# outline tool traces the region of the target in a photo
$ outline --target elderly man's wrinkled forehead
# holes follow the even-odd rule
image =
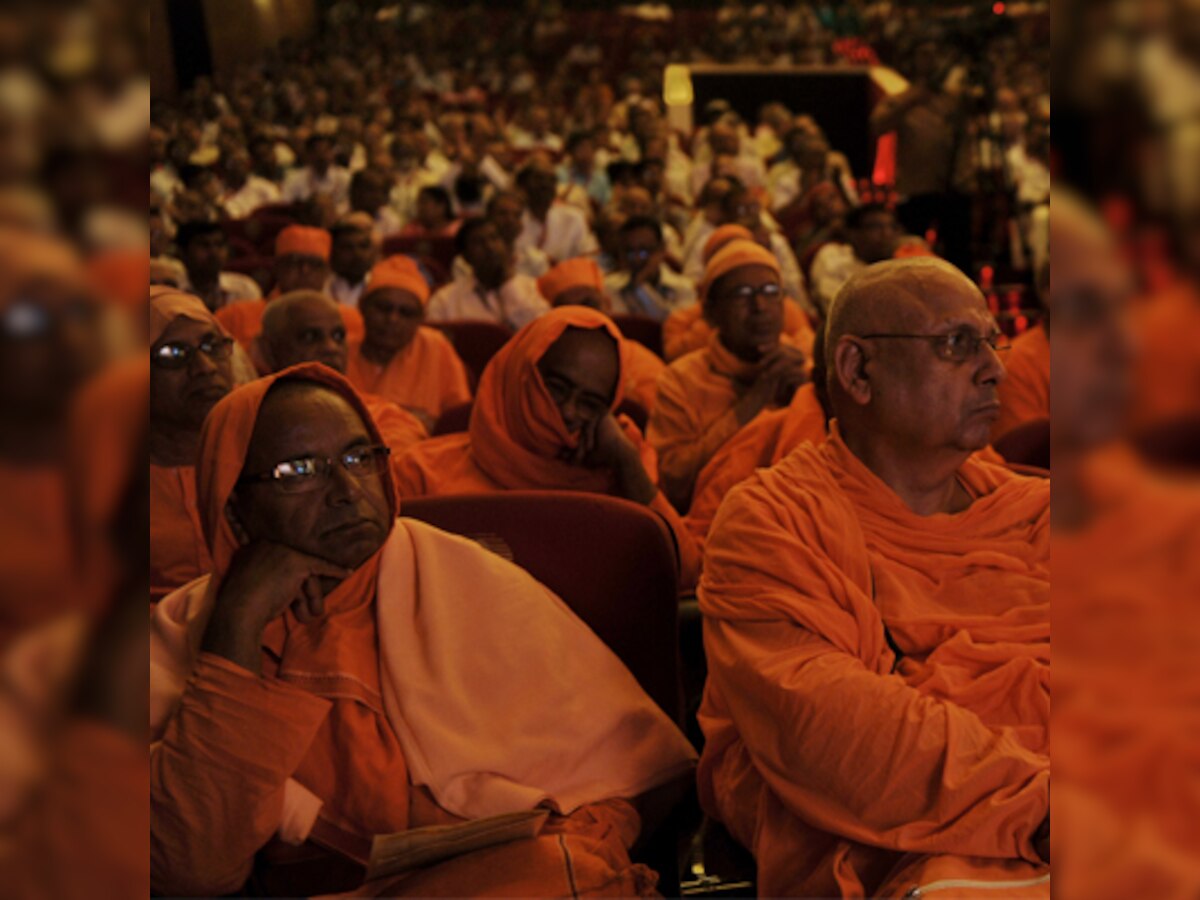
[[[979,289],[963,272],[942,260],[930,258],[885,261],[871,266],[849,281],[837,296],[830,312],[827,350],[831,351],[838,338],[848,334],[895,333],[916,333],[948,323],[976,320],[979,327],[993,321],[985,300]]]
[[[336,302],[321,292],[310,290],[297,290],[284,295],[271,302],[265,311],[262,322],[262,334],[269,340],[296,327],[301,323],[328,322],[341,324],[342,319]]]

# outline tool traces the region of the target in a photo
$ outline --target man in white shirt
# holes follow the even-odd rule
[[[899,241],[899,230],[894,212],[882,204],[865,204],[852,210],[846,215],[845,226],[849,243],[828,243],[817,252],[812,263],[810,281],[813,299],[823,315],[827,313],[830,304],[842,287],[856,274],[870,265],[893,257]]]
[[[518,185],[526,195],[528,207],[525,213],[523,231],[517,243],[536,247],[545,253],[552,264],[574,257],[595,254],[599,248],[583,213],[572,205],[555,202],[558,185],[555,169],[548,160],[541,156],[535,156],[521,171],[517,178]]]
[[[373,230],[373,222],[368,214],[356,211],[343,217],[330,228],[331,238],[330,267],[333,274],[328,286],[328,292],[339,304],[357,307],[360,298],[369,280],[370,271],[377,258],[378,242]]]
[[[742,153],[740,135],[733,125],[721,122],[714,125],[709,131],[708,144],[712,152],[710,161],[694,165],[691,175],[693,192],[698,193],[706,182],[718,175],[733,175],[748,187],[757,187],[765,184],[766,174],[762,161],[752,153]]]
[[[228,248],[225,234],[219,224],[205,221],[181,223],[176,234],[176,245],[188,277],[180,288],[201,298],[209,309],[214,311],[236,301],[262,298],[261,289],[252,278],[238,273],[221,271],[228,258]]]
[[[508,246],[493,223],[484,217],[465,221],[455,237],[457,251],[471,268],[469,274],[463,274],[436,292],[430,300],[426,317],[430,321],[486,320],[517,330],[548,310],[549,306],[539,293],[535,279],[525,275],[513,274]]]
[[[363,168],[352,175],[349,193],[350,212],[364,214],[371,220],[373,233],[376,239],[380,240],[401,230],[402,224],[396,214],[388,204],[392,184],[390,174],[375,168]]]
[[[245,218],[261,207],[270,204],[280,202],[280,190],[277,185],[253,173],[251,157],[245,149],[237,148],[226,155],[222,168],[222,179],[225,189],[222,204],[228,216],[233,219]]]
[[[316,199],[328,204],[336,214],[340,215],[348,210],[351,173],[345,168],[335,164],[333,137],[323,134],[313,134],[306,142],[307,165],[288,172],[284,180],[281,192],[283,202],[294,203]]]
[[[537,279],[550,269],[548,257],[536,247],[518,242],[523,227],[526,202],[523,193],[515,190],[496,191],[487,202],[485,217],[493,223],[509,248],[513,272]],[[452,274],[455,278],[471,274],[471,268],[462,255],[457,255],[452,262]]]
[[[665,251],[661,226],[655,218],[636,216],[628,219],[620,228],[619,238],[621,270],[605,277],[605,289],[611,300],[614,313],[646,316],[659,321],[665,320],[674,310],[693,304],[696,299],[694,286],[689,280],[673,272],[664,262]]]
[[[418,194],[422,188],[439,182],[438,175],[421,161],[417,140],[411,137],[398,137],[392,141],[391,152],[394,161],[395,181],[389,197],[390,205],[403,227],[415,218]]]

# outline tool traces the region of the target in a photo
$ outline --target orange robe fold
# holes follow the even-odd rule
[[[757,365],[740,360],[724,347],[717,334],[711,333],[707,347],[690,353],[670,364],[660,377],[658,383],[658,397],[647,427],[647,438],[658,453],[661,481],[664,491],[678,509],[686,510],[690,504],[696,477],[713,456],[743,425],[738,422],[734,406],[752,384]],[[785,336],[782,343],[790,345],[792,340]]]
[[[1186,282],[1179,282],[1139,306],[1134,320],[1135,334],[1139,350],[1135,367],[1136,400],[1131,406],[1134,425],[1148,426],[1182,418],[1200,416],[1200,327],[1200,290]]]
[[[418,329],[411,342],[382,367],[366,359],[361,352],[361,341],[351,343],[345,377],[361,392],[375,395],[414,412],[428,420],[430,425],[446,410],[470,401],[471,395],[466,368],[446,337],[435,329],[422,326]]]
[[[197,509],[194,467],[166,467],[150,464],[150,499],[149,528],[151,601],[157,601],[168,593],[209,572],[211,563]]]
[[[1036,420],[1050,418],[1049,388],[1050,378],[1050,344],[1044,327],[1039,324],[1015,339],[1005,361],[1006,377],[1000,384],[998,395],[1001,405],[1000,414],[992,430],[992,442],[1019,425]]]
[[[482,374],[467,433],[442,436],[418,445],[400,460],[396,467],[400,496],[411,497],[509,490],[574,490],[615,495],[616,486],[612,472],[572,464],[559,458],[560,452],[577,446],[578,436],[569,434],[537,368],[538,361],[567,328],[602,328],[618,343],[621,375],[625,374],[633,343],[622,339],[616,326],[605,315],[583,307],[558,307],[524,328],[496,355]],[[681,585],[693,586],[699,573],[700,555],[680,517],[660,491],[649,506],[663,516],[674,534],[680,551]],[[636,446],[649,478],[657,484],[657,456],[631,419],[622,415],[617,419],[626,437]],[[610,409],[616,409],[625,393],[621,377]]]
[[[672,312],[663,323],[663,351],[665,360],[669,363],[689,353],[707,346],[715,330],[704,318],[701,302]],[[806,314],[792,299],[786,299],[784,307],[784,320],[783,333],[789,336],[793,344],[811,358],[815,334]]]
[[[199,649],[204,628],[238,543],[223,511],[243,466],[259,407],[276,379],[298,378],[324,385],[343,395],[380,437],[362,401],[342,378],[322,365],[306,364],[241,387],[214,407],[202,436],[197,481],[199,514],[213,561],[213,574],[175,592],[158,604],[151,621],[151,888],[156,894],[224,894],[240,890],[265,850],[315,837],[332,826],[359,838],[548,804],[555,812],[540,836],[459,857],[401,878],[360,885],[355,894],[404,896],[617,894],[646,894],[653,888],[654,873],[629,861],[628,851],[640,829],[638,814],[626,799],[688,772],[694,758],[684,739],[614,657],[561,602],[527,574],[470,541],[398,519],[384,547],[328,594],[323,618],[305,626],[288,611],[268,624],[262,637],[262,676]],[[479,613],[469,584],[485,585],[498,613]],[[525,679],[535,679],[553,700],[551,722]],[[392,512],[398,512],[393,477],[381,474]],[[546,675],[547,665],[565,674],[561,684]],[[582,670],[595,673],[591,683],[581,683]]]
[[[733,491],[712,525],[699,595],[709,672],[699,719],[707,739],[699,775],[701,803],[756,855],[762,896],[898,896],[910,887],[953,876],[1004,882],[1036,881],[1029,889],[1048,897],[1047,871],[1034,852],[1031,838],[1049,810],[1049,484],[973,458],[960,467],[959,480],[974,499],[969,508],[954,515],[917,516],[849,451],[834,429],[823,446],[803,445],[771,470],[760,470]]]
[[[214,313],[215,318],[238,342],[250,354],[257,367],[261,364],[261,358],[254,359],[254,345],[262,330],[262,318],[269,299],[256,299],[235,302],[219,309]],[[364,332],[363,320],[357,308],[339,304],[339,311],[343,319],[348,340],[354,341],[361,340]]]
[[[692,502],[685,523],[702,549],[715,515],[722,501],[732,488],[750,476],[756,468],[773,466],[804,442],[822,443],[827,436],[826,415],[817,397],[815,386],[810,383],[799,388],[788,407],[760,414],[726,443],[703,468],[698,476]]]
[[[623,358],[627,364],[623,372],[624,392],[625,397],[636,402],[648,413],[653,410],[657,396],[657,380],[666,367],[664,361],[648,348],[633,340],[623,339],[628,351]]]

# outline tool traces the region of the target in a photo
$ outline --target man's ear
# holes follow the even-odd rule
[[[833,364],[829,369],[830,381],[835,381],[851,400],[860,405],[867,405],[872,397],[872,386],[867,369],[868,357],[865,344],[859,339],[852,336],[841,336],[834,350]]]

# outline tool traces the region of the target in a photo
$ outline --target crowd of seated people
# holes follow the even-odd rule
[[[635,27],[614,71],[594,35],[575,36],[561,10],[532,15],[333,3],[312,41],[280,48],[152,108],[150,360],[151,871],[155,894],[306,890],[287,863],[318,853],[347,858],[377,837],[440,825],[474,836],[498,816],[541,811],[530,831],[444,853],[425,866],[330,886],[375,895],[651,895],[666,888],[641,851],[663,818],[662,799],[693,792],[705,817],[754,856],[758,892],[766,896],[895,896],[946,879],[1049,897],[1049,477],[1006,461],[992,443],[1049,413],[1047,318],[1049,279],[1026,292],[1037,307],[1000,320],[970,223],[981,158],[953,137],[990,111],[968,106],[952,39],[909,13],[891,19],[873,4],[850,16],[771,4],[706,13],[709,29]],[[707,679],[687,721],[671,719],[564,600],[489,547],[405,517],[405,505],[529,491],[616,499],[662,526],[681,603],[699,605]],[[659,98],[665,62],[851,65],[868,45],[912,79],[878,104],[869,124],[894,147],[895,180],[856,171],[809,113],[776,100],[748,122],[725,101],[709,102],[684,131]],[[1033,117],[1046,93],[1038,45],[1007,34],[987,47],[1009,114]]]

